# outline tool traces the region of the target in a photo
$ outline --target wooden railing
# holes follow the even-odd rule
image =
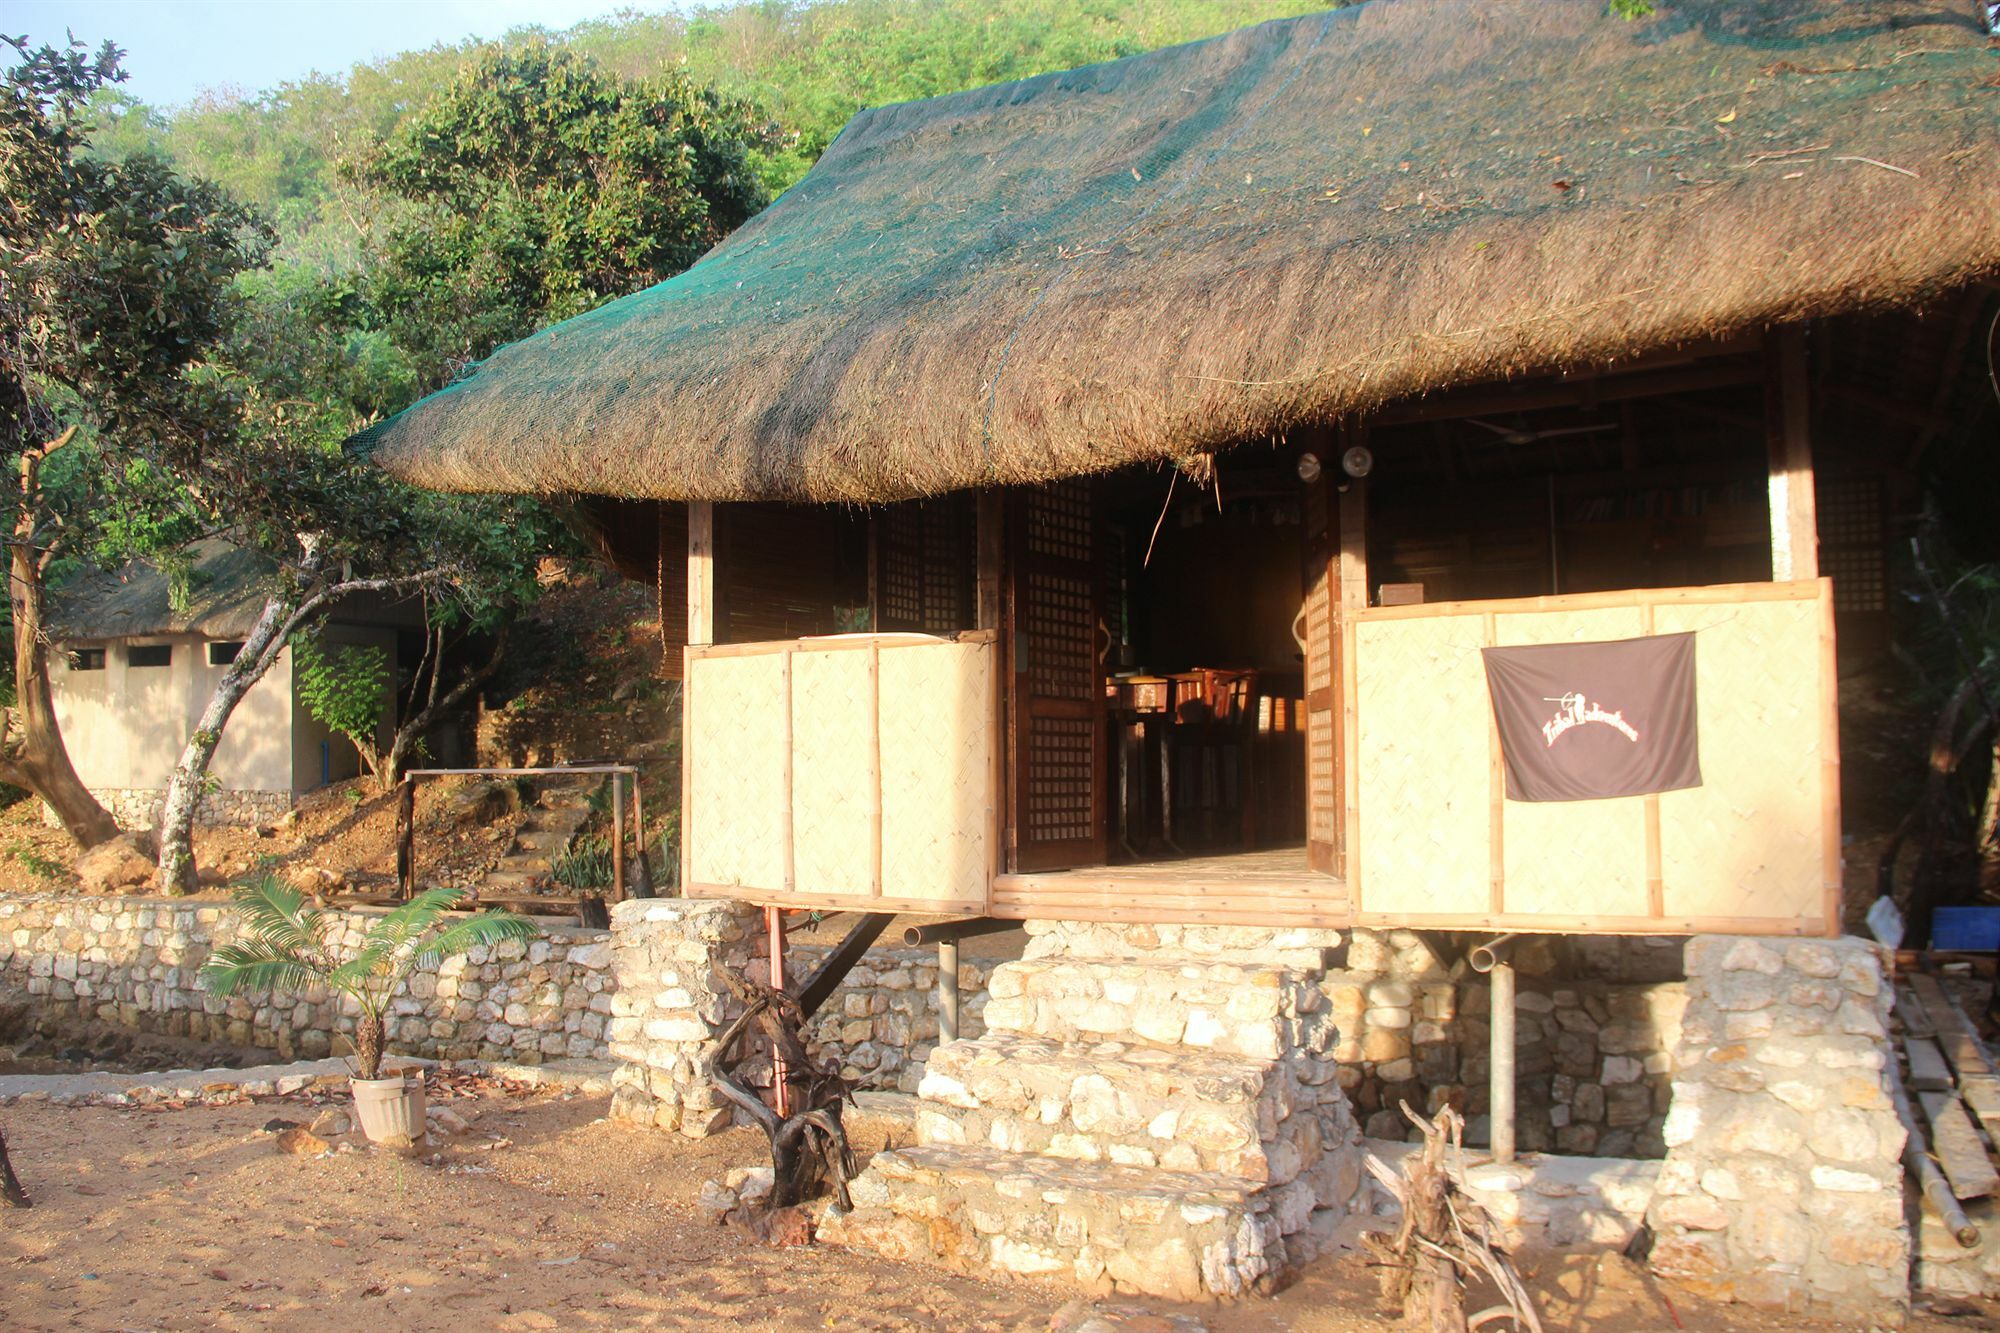
[[[980,912],[985,909],[998,851],[997,634],[979,630],[947,638],[909,634],[865,634],[687,648],[683,704],[683,881],[687,895],[735,897],[766,904],[880,911]]]
[[[624,872],[626,841],[624,779],[631,779],[632,828],[643,867],[646,859],[643,808],[639,769],[631,765],[603,764],[537,767],[407,769],[397,787],[397,874],[399,895],[407,900],[415,891],[415,787],[419,780],[456,776],[499,777],[609,775],[611,787],[610,813],[612,821],[612,882],[609,888],[609,902],[624,900],[626,880]],[[571,901],[565,898],[551,897],[551,905]],[[645,866],[646,880],[650,883],[650,866]]]
[[[1711,932],[1834,934],[1840,927],[1840,840],[1836,690],[1829,580],[1666,589],[1367,609],[1347,629],[1354,660],[1350,802],[1349,887],[1357,924],[1439,928],[1651,933]],[[1489,646],[1621,639],[1687,631],[1695,632],[1700,787],[1604,800],[1539,803],[1506,800],[1503,766],[1480,650]]]

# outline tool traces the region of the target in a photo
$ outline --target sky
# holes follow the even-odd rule
[[[177,106],[205,90],[230,89],[251,94],[316,71],[339,74],[358,62],[470,37],[490,38],[518,25],[537,24],[556,29],[626,10],[654,12],[680,7],[662,0],[0,0],[0,30],[11,36],[28,35],[34,43],[60,44],[69,29],[94,48],[108,37],[127,51],[125,92],[154,105]]]

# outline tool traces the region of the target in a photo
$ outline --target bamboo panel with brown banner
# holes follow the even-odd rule
[[[912,634],[855,635],[687,649],[686,753],[688,895],[732,897],[762,904],[856,910],[982,912],[987,906],[995,833],[995,633],[984,631],[943,638]]]
[[[1370,609],[1360,613],[1355,632],[1359,824],[1357,924],[1472,929],[1678,933],[1708,931],[1793,935],[1838,933],[1840,880],[1836,685],[1832,666],[1830,584],[1811,580]],[[1486,647],[1616,640],[1688,632],[1695,634],[1696,713],[1701,786],[1595,800],[1534,802],[1508,799],[1480,650]]]

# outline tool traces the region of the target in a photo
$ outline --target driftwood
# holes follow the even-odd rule
[[[9,1207],[23,1208],[32,1207],[32,1201],[16,1175],[8,1155],[4,1133],[0,1133],[0,1201]]]
[[[1532,1298],[1506,1253],[1492,1242],[1490,1224],[1480,1206],[1451,1178],[1445,1150],[1462,1147],[1463,1118],[1448,1105],[1430,1122],[1419,1116],[1404,1101],[1402,1111],[1424,1134],[1423,1149],[1405,1159],[1401,1175],[1370,1154],[1367,1169],[1402,1205],[1402,1224],[1392,1238],[1373,1233],[1362,1238],[1379,1264],[1383,1295],[1401,1305],[1405,1326],[1435,1333],[1461,1333],[1497,1325],[1528,1333],[1543,1333]],[[1488,1282],[1498,1291],[1501,1303],[1468,1315],[1464,1307],[1467,1282]]]
[[[852,1207],[846,1184],[856,1173],[855,1160],[842,1123],[842,1105],[851,1101],[851,1085],[831,1062],[823,1067],[812,1061],[799,1032],[805,1018],[795,997],[719,968],[723,981],[745,1005],[744,1011],[720,1036],[705,1070],[723,1097],[750,1115],[767,1136],[773,1160],[773,1187],[760,1206],[765,1218],[774,1218],[817,1194],[829,1180],[842,1210]],[[773,1062],[774,1091],[781,1077],[787,1114],[782,1115],[735,1072],[744,1057],[735,1050],[739,1036],[754,1027],[765,1035]]]

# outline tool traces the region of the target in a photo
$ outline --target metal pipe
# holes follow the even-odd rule
[[[1494,1163],[1511,1163],[1516,1157],[1516,977],[1510,958],[1514,933],[1499,936],[1468,951],[1467,960],[1475,971],[1490,975],[1489,1054],[1489,1091],[1490,1149]]]
[[[1891,1087],[1896,1111],[1906,1130],[1903,1158],[1905,1166],[1918,1181],[1923,1195],[1962,1248],[1977,1248],[1981,1242],[1980,1232],[1963,1210],[1942,1173],[1929,1155],[1925,1138],[1899,1078],[1891,1078]]]
[[[1473,969],[1481,974],[1491,972],[1510,952],[1510,944],[1518,937],[1513,932],[1495,937],[1483,944],[1475,946],[1468,952],[1467,959]]]
[[[1021,928],[1021,922],[981,917],[934,923],[906,928],[902,938],[906,947],[916,947],[948,940],[957,940]]]
[[[1498,962],[1491,969],[1489,1072],[1490,1145],[1494,1163],[1511,1163],[1515,1158],[1515,1079],[1516,1075],[1515,976],[1512,963]]]
[[[958,976],[958,940],[954,938],[942,938],[937,941],[938,956],[937,1000],[940,1044],[955,1041],[960,1037],[960,994]]]

